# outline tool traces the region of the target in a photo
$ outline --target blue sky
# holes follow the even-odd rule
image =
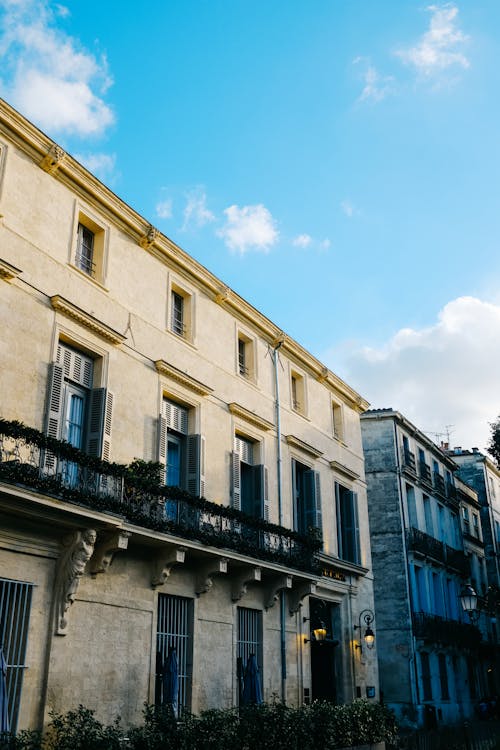
[[[445,433],[448,424],[453,445],[485,447],[489,423],[500,411],[499,381],[500,363],[500,192],[499,88],[500,6],[497,0],[464,0],[435,4],[408,0],[275,0],[166,0],[141,4],[74,0],[58,4],[40,0],[0,0],[0,94],[85,164],[128,203],[348,381],[376,406],[394,406],[427,432]]]

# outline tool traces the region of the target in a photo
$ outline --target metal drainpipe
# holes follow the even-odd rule
[[[278,369],[278,363],[279,359],[278,352],[283,343],[282,338],[273,349],[273,358],[275,381],[276,432],[277,446],[277,479],[278,501],[279,525],[283,526],[282,495],[282,479],[281,434],[280,403]],[[286,595],[283,589],[280,595],[280,639],[281,661],[281,697],[283,702],[286,703],[286,680],[287,676],[286,663],[286,633],[285,629],[286,617]]]

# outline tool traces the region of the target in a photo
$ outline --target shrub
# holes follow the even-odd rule
[[[120,718],[116,719],[113,725],[105,726],[94,717],[94,712],[81,705],[77,708],[62,715],[51,713],[51,721],[44,739],[43,746],[44,750],[121,750],[122,745],[123,733],[120,727]]]

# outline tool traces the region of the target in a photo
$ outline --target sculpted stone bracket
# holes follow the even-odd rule
[[[88,562],[93,555],[97,532],[93,529],[77,530],[63,539],[63,550],[57,566],[54,597],[55,635],[67,635],[69,610],[75,599],[81,578]]]
[[[146,234],[140,238],[139,242],[140,246],[146,250],[150,250],[153,245],[160,235],[160,231],[151,225],[148,228],[148,229]]]
[[[265,609],[267,610],[273,607],[277,600],[281,591],[284,590],[291,589],[293,580],[291,575],[283,574],[285,575],[279,575],[272,579],[265,589]]]
[[[289,593],[289,609],[290,615],[295,614],[301,606],[302,600],[307,596],[316,594],[317,582],[315,581],[307,581],[301,583]]]
[[[257,582],[261,581],[261,567],[253,567],[255,568],[246,569],[232,579],[232,601],[235,602],[240,600],[247,592],[248,585],[253,582],[257,581]]]
[[[90,561],[89,569],[92,576],[106,572],[113,560],[115,553],[119,551],[126,550],[128,546],[128,541],[132,532],[121,531],[106,534],[95,546],[94,552]]]
[[[185,559],[186,547],[178,547],[174,548],[169,548],[158,555],[156,557],[153,562],[153,568],[151,582],[152,587],[155,588],[164,585],[170,576],[172,569],[175,565],[184,563]]]
[[[219,559],[208,562],[197,571],[196,584],[195,592],[197,596],[209,592],[213,585],[213,576],[221,574],[226,574],[227,570],[228,558],[217,558]]]
[[[66,156],[66,154],[62,148],[56,144],[53,144],[46,155],[42,159],[39,163],[39,165],[42,169],[50,174],[55,174],[63,162]]]

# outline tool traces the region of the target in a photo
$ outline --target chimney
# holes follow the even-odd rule
[[[462,450],[461,446],[457,446],[459,447],[454,447],[453,452],[456,454],[461,454]]]
[[[449,444],[450,443],[441,441],[441,450],[446,451],[448,451],[449,447]]]
[[[473,447],[472,450],[473,453],[478,453],[479,451],[478,447]]]

